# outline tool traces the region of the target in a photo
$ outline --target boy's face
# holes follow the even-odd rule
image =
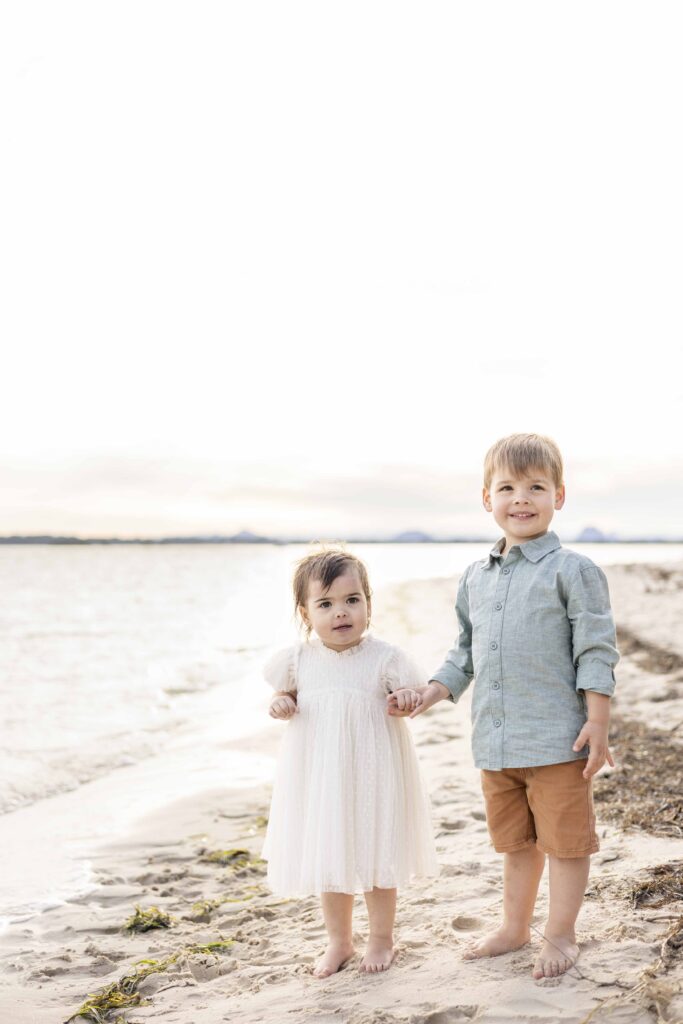
[[[350,568],[346,573],[336,578],[327,590],[323,589],[322,581],[314,579],[310,580],[306,604],[299,609],[305,623],[309,624],[325,645],[337,651],[342,651],[359,643],[368,624],[369,608],[358,573]]]
[[[492,512],[496,523],[504,530],[507,548],[544,535],[548,530],[555,510],[562,508],[565,498],[564,484],[558,488],[543,469],[534,469],[523,477],[514,476],[509,467],[501,467],[492,477],[490,490],[483,488],[483,503],[488,512]]]

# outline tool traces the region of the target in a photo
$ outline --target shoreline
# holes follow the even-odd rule
[[[466,945],[496,921],[500,906],[501,860],[489,846],[477,771],[470,763],[468,699],[454,707],[441,704],[410,724],[431,797],[441,877],[416,881],[398,894],[398,958],[389,972],[378,976],[359,975],[356,962],[323,983],[308,973],[325,937],[317,899],[279,901],[263,888],[263,865],[258,863],[269,800],[268,784],[226,790],[213,784],[215,765],[207,769],[207,785],[145,814],[113,840],[103,839],[91,864],[97,886],[55,908],[10,927],[0,935],[0,1009],[12,1024],[50,1024],[72,1015],[88,996],[122,977],[138,960],[179,955],[165,971],[151,973],[138,987],[149,1003],[120,1013],[132,1023],[160,1018],[166,1024],[210,1024],[235,1019],[244,1024],[280,1024],[285,1019],[358,1024],[497,1022],[560,1021],[579,1024],[603,998],[623,998],[620,1016],[594,1015],[593,1022],[654,1020],[640,1004],[623,1002],[624,986],[632,987],[655,958],[653,943],[661,942],[674,913],[683,914],[683,903],[641,911],[615,894],[617,884],[657,865],[683,860],[683,839],[623,830],[605,821],[596,802],[602,849],[594,858],[590,884],[597,894],[587,899],[578,924],[582,951],[577,973],[534,983],[529,969],[537,943],[502,957],[465,963],[458,958]],[[683,609],[683,567],[631,565],[607,569],[617,621],[629,639],[619,668],[615,711],[621,716],[671,730],[683,721],[683,644],[673,628]],[[452,641],[454,580],[441,579],[398,584],[383,591],[376,610],[377,634],[407,648],[422,665],[432,665]],[[171,928],[128,935],[122,928],[136,906],[157,905],[176,918]],[[234,753],[264,760],[273,756],[282,731],[277,724],[233,745]],[[205,860],[207,850],[249,849],[252,865],[234,870]],[[362,899],[357,898],[354,925],[359,953],[367,923]],[[672,988],[683,983],[683,962],[672,963],[663,980]],[[683,997],[674,993],[668,1012],[670,1020],[683,1019]],[[197,947],[221,940],[234,943],[221,953],[196,952]],[[533,926],[542,929],[546,889],[544,881]],[[123,768],[113,781],[120,786],[126,782]]]

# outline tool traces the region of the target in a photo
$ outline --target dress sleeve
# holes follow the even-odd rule
[[[426,683],[426,676],[407,654],[398,647],[394,647],[385,661],[382,671],[382,683],[386,694],[391,693],[398,689],[422,686]]]
[[[264,677],[274,690],[279,691],[295,693],[297,689],[296,669],[297,665],[296,647],[290,647],[275,653],[265,665],[263,671]]]

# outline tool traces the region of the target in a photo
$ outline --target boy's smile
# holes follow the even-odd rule
[[[544,469],[535,469],[523,477],[516,477],[508,467],[501,467],[492,477],[490,490],[483,489],[483,506],[492,513],[497,524],[504,530],[506,541],[504,552],[514,545],[543,536],[548,530],[555,510],[562,508],[565,498],[564,484],[558,487]]]

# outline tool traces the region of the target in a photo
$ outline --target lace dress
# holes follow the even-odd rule
[[[407,721],[387,715],[386,694],[398,688],[423,683],[418,671],[402,650],[369,635],[356,646],[339,653],[324,646],[317,638],[275,654],[264,670],[267,681],[277,690],[296,691],[298,711],[286,724],[274,787],[263,856],[268,862],[268,884],[275,893],[288,896],[335,892],[349,893],[401,886],[413,875],[438,875],[429,803],[422,781]]]

